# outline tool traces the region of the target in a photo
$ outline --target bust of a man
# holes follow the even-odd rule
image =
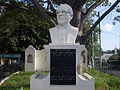
[[[65,4],[61,4],[58,8],[57,13],[56,11],[57,17],[57,19],[58,25],[57,25],[53,28],[50,29],[50,34],[52,43],[54,44],[55,43],[60,43],[58,44],[63,43],[75,43],[76,38],[78,33],[78,28],[74,27],[71,25],[70,26],[70,22],[73,16],[73,11],[71,7],[69,5]]]

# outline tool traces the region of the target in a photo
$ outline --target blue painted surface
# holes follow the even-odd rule
[[[21,58],[21,54],[0,54],[0,58]]]

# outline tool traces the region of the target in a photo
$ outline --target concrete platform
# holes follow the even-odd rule
[[[30,79],[30,90],[94,90],[94,78],[89,75],[86,73],[85,73],[82,75],[77,75],[76,78],[76,85],[50,85],[50,74],[49,74],[45,77],[41,78],[41,77],[39,73],[36,73],[32,75]]]

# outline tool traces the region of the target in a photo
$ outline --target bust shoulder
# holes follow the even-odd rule
[[[51,31],[53,31],[57,29],[56,25],[55,27],[48,29]]]
[[[78,28],[71,25],[71,29],[74,30],[78,31]]]

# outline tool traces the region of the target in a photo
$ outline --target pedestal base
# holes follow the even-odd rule
[[[48,76],[41,79],[38,78],[39,74],[37,73],[35,73],[35,74],[31,76],[30,83],[30,90],[94,90],[94,78],[89,75],[86,73],[83,74],[85,75],[77,75],[76,78],[76,85],[50,85],[50,77],[49,73]]]

